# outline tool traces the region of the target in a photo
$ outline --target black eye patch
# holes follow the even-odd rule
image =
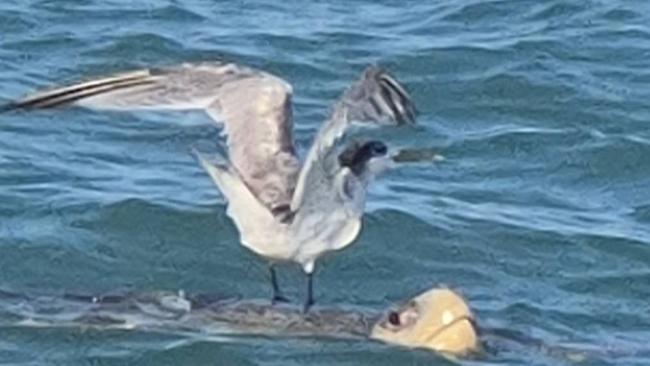
[[[370,146],[371,146],[371,149],[374,155],[384,155],[387,153],[387,149],[388,150],[386,145],[382,143],[377,141],[378,142],[372,142]]]
[[[362,173],[367,162],[374,157],[386,155],[388,148],[382,141],[370,141],[365,143],[357,142],[351,143],[339,156],[339,163],[343,166],[350,168],[354,174],[359,175]]]

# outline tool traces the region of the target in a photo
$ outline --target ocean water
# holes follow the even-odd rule
[[[335,98],[370,63],[383,65],[407,86],[420,112],[416,129],[380,132],[395,147],[434,148],[447,158],[441,162],[402,165],[384,175],[371,189],[363,231],[354,246],[321,262],[316,279],[316,294],[319,305],[346,304],[381,309],[439,283],[463,292],[483,326],[511,329],[534,337],[547,345],[576,344],[594,357],[581,364],[650,365],[650,4],[641,0],[581,1],[406,1],[336,0],[312,2],[173,0],[3,0],[0,4],[0,103],[43,87],[134,68],[219,59],[243,63],[275,73],[294,85],[297,143],[302,154]],[[201,113],[106,113],[75,108],[0,115],[0,288],[17,292],[40,293],[178,290],[264,298],[270,294],[265,264],[238,245],[237,233],[225,213],[224,201],[190,152],[192,147],[213,148],[220,131]],[[0,364],[23,365],[321,365],[339,364],[408,365],[454,363],[433,354],[369,342],[281,338],[244,338],[222,342],[210,338],[183,343],[175,336],[162,334],[0,327]],[[523,344],[468,364],[531,365],[572,364],[560,356]],[[296,303],[303,297],[303,279],[297,267],[280,268],[282,286]]]

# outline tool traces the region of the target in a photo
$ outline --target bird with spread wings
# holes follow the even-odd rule
[[[121,74],[37,93],[6,105],[7,110],[57,107],[72,104],[95,109],[131,110],[144,109],[183,110],[204,110],[224,131],[227,155],[214,165],[198,154],[199,159],[227,201],[227,212],[239,231],[241,244],[269,260],[274,302],[286,300],[279,290],[274,265],[280,262],[295,262],[301,265],[308,277],[305,311],[313,304],[313,274],[316,260],[325,253],[342,249],[354,241],[360,231],[367,184],[384,167],[388,155],[387,146],[381,141],[353,142],[341,147],[341,139],[354,121],[366,125],[401,125],[415,123],[415,108],[405,88],[385,71],[375,66],[368,67],[359,79],[350,86],[332,108],[329,118],[322,125],[301,166],[294,146],[292,108],[292,88],[287,82],[269,73],[233,63],[210,62],[165,68],[153,68]]]

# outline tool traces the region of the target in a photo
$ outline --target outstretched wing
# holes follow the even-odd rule
[[[336,151],[337,142],[343,137],[347,128],[354,122],[384,125],[400,125],[410,123],[415,123],[415,108],[407,92],[393,77],[383,70],[375,66],[371,66],[365,70],[360,79],[349,88],[335,105],[330,117],[323,125],[319,131],[309,151],[300,173],[291,204],[291,211],[297,211],[304,206],[308,195],[317,202],[319,194],[324,194],[323,190],[333,185],[327,184],[335,179],[338,162]],[[308,194],[305,187],[310,187]]]
[[[240,234],[241,243],[245,246],[256,252],[265,252],[265,246],[272,244],[270,238],[278,228],[275,217],[252,193],[247,186],[241,179],[238,173],[232,169],[232,165],[226,161],[221,165],[212,164],[208,161],[199,153],[194,152],[202,166],[208,173],[227,201],[227,213],[232,219],[237,227]]]
[[[255,196],[272,212],[288,210],[299,170],[299,164],[294,149],[291,97],[292,90],[290,85],[273,75],[236,64],[212,62],[197,64],[184,64],[177,67],[150,69],[121,74],[42,92],[11,103],[7,109],[46,108],[72,104],[101,109],[151,109],[182,110],[195,109],[204,110],[217,122],[222,123],[227,139],[229,158],[238,173]]]

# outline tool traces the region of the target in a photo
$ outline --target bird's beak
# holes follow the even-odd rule
[[[416,297],[396,311],[388,314],[372,328],[371,338],[412,348],[423,348],[454,356],[461,356],[476,352],[480,349],[480,344],[473,314],[463,298],[449,289],[434,288]],[[399,318],[398,325],[395,324],[395,318]]]
[[[390,156],[392,161],[396,163],[407,163],[430,162],[439,162],[445,160],[445,157],[437,152],[435,149],[429,148],[405,148],[397,151]]]

